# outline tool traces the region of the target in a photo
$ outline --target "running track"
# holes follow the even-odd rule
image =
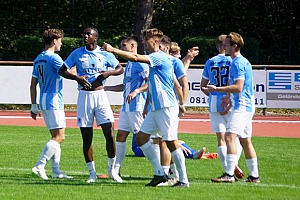
[[[253,135],[256,136],[282,137],[293,138],[300,138],[300,117],[269,116],[254,116],[253,121]],[[207,134],[212,133],[211,131],[209,119],[208,115],[187,114],[180,119],[179,128],[179,132],[184,133],[198,133]],[[44,122],[42,117],[38,117],[36,121],[31,118],[29,112],[19,111],[0,111],[0,125],[7,125],[30,126],[45,126]],[[67,123],[67,127],[76,127],[76,112],[66,112]],[[117,127],[118,119],[118,113],[115,116],[115,127]]]

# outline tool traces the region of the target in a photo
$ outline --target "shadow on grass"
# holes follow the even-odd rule
[[[129,155],[125,155],[125,157],[134,158],[144,158],[145,160],[145,157],[143,156],[136,156],[131,154]]]
[[[10,176],[0,174],[0,183],[7,184],[14,184],[12,183],[21,184],[44,185],[76,185],[76,186],[80,185],[85,186],[96,185],[109,186],[116,185],[141,184],[145,184],[144,182],[151,179],[150,177],[146,177],[126,176],[122,177],[122,178],[124,182],[122,183],[118,183],[109,178],[101,178],[97,179],[95,183],[87,183],[86,180],[87,176],[85,175],[75,175],[73,179],[63,179],[51,178],[50,176],[48,180],[44,180],[40,178],[33,174],[17,174]]]

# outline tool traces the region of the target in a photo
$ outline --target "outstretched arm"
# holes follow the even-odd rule
[[[209,91],[219,92],[234,93],[240,93],[242,91],[244,83],[244,79],[237,79],[233,85],[229,85],[225,86],[217,87],[214,85],[208,85],[202,89],[207,89]]]
[[[110,76],[117,76],[123,73],[124,72],[123,68],[119,63],[116,68],[114,70],[110,70],[102,72],[102,75],[104,79],[108,78]]]
[[[104,90],[107,91],[119,92],[123,91],[124,88],[122,87],[124,87],[123,84],[118,84],[120,85],[108,86],[104,86]]]
[[[113,47],[109,44],[104,42],[102,48],[109,52],[111,52],[120,56],[126,59],[127,60],[135,62],[138,62],[150,64],[150,62],[147,56],[134,53],[121,50]]]

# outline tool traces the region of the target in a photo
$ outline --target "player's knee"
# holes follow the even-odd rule
[[[150,136],[151,135],[141,132],[139,132],[136,137],[136,144],[137,142],[138,146],[142,146],[144,144],[149,140]]]
[[[121,131],[123,132],[118,131],[116,138],[116,141],[119,142],[125,142],[127,138],[129,133],[125,132]]]

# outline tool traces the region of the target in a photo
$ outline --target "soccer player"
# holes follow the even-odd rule
[[[218,156],[217,153],[209,153],[205,154],[206,148],[204,147],[203,146],[202,150],[204,149],[203,153],[201,156],[201,151],[197,150],[194,149],[189,146],[182,140],[178,140],[178,143],[182,150],[183,150],[185,158],[194,159],[202,159],[200,158],[208,159],[206,158],[212,159],[216,158]],[[132,140],[132,151],[133,151],[135,156],[140,157],[144,157],[144,155],[142,151],[139,147],[136,142],[136,134],[134,134]],[[160,159],[160,156],[159,157]]]
[[[180,84],[180,91],[182,92],[183,98],[183,104],[184,104],[187,98],[188,94],[188,84],[185,67],[184,66],[182,61],[175,57],[170,55],[169,53],[171,46],[171,40],[168,36],[164,35],[161,39],[159,46],[160,50],[166,53],[171,61],[174,69],[174,73],[176,78]],[[177,182],[178,180],[178,173],[176,169],[176,166],[171,158],[171,155],[169,150],[165,141],[163,141],[159,138],[161,163],[161,164],[166,174],[168,174],[171,167],[171,169],[174,175],[174,177],[168,180],[168,184],[173,184]],[[198,158],[205,152],[200,151],[195,154]],[[159,185],[164,185],[164,183],[163,183]]]
[[[120,113],[118,125],[118,130],[116,138],[116,157],[115,170],[119,175],[121,166],[125,156],[126,150],[126,140],[130,132],[137,134],[140,129],[142,123],[144,119],[143,116],[143,111],[146,99],[146,92],[143,92],[142,89],[137,88],[144,87],[144,91],[147,91],[147,86],[143,86],[146,82],[149,74],[149,67],[146,63],[134,62],[128,61],[124,73],[123,84],[115,86],[105,86],[105,90],[116,91],[123,91],[123,104]],[[134,35],[121,36],[121,50],[131,52],[137,54],[138,37]]]
[[[37,105],[37,85],[39,85],[40,91],[39,105],[46,125],[50,132],[51,138],[44,147],[40,157],[35,167],[32,168],[32,172],[43,179],[48,181],[48,177],[45,171],[46,162],[51,159],[52,167],[52,178],[65,178],[69,179],[73,177],[67,175],[60,170],[61,148],[60,144],[65,140],[65,130],[66,124],[62,91],[63,86],[62,79],[57,72],[64,62],[59,55],[54,52],[60,51],[62,44],[62,39],[64,35],[63,31],[59,29],[49,29],[44,31],[43,38],[45,46],[45,50],[39,54],[33,63],[33,68],[30,88],[31,104],[31,117],[35,120],[40,111]]]
[[[236,32],[231,32],[226,37],[223,43],[223,47],[225,50],[226,54],[231,56],[232,60],[229,73],[229,85],[225,86],[208,85],[203,89],[208,89],[209,92],[222,92],[231,93],[232,110],[227,123],[225,137],[227,148],[227,154],[226,159],[227,165],[225,173],[220,177],[212,179],[213,182],[235,182],[234,174],[234,170],[238,159],[237,150],[235,139],[239,137],[242,146],[245,154],[246,162],[250,176],[243,181],[248,182],[253,182],[257,183],[260,182],[258,171],[258,165],[256,152],[251,141],[252,133],[252,120],[255,110],[252,67],[249,61],[241,55],[240,50],[244,43],[242,36]],[[229,103],[228,99],[224,99],[223,101],[224,105]]]
[[[171,46],[171,40],[168,36],[164,35],[161,40],[159,47],[162,51],[169,55],[169,58],[172,62],[174,69],[174,73],[176,77],[180,84],[183,96],[184,102],[186,100],[188,92],[188,85],[185,67],[184,68],[183,62],[174,56],[171,56],[169,53]],[[164,170],[166,174],[169,174],[169,169],[173,173],[174,177],[169,179],[168,182],[162,183],[157,186],[161,186],[172,185],[178,181],[178,173],[176,169],[176,166],[171,158],[170,152],[165,142],[164,143],[159,135],[153,136],[152,134],[152,139],[154,144],[159,144],[160,149],[157,156],[159,159]],[[186,158],[199,159],[204,155],[205,151],[205,147],[198,151],[191,148],[185,143],[181,141],[177,141],[179,145],[183,151]],[[135,140],[135,135],[132,141],[132,148],[136,156],[142,157],[144,155],[142,151],[136,143]]]
[[[104,88],[105,79],[112,75],[118,75],[123,73],[123,69],[114,55],[101,49],[97,44],[99,36],[98,29],[91,27],[87,27],[83,33],[83,38],[85,46],[75,49],[68,57],[59,71],[59,74],[65,78],[77,81],[79,92],[77,102],[77,124],[80,128],[83,142],[83,152],[88,170],[90,175],[87,181],[89,183],[95,182],[97,178],[93,153],[92,141],[93,139],[93,129],[94,117],[96,120],[97,126],[101,126],[106,142],[106,148],[108,159],[108,174],[115,182],[122,182],[121,177],[114,171],[114,167],[116,158],[116,151],[114,133],[114,118],[113,113]],[[76,65],[77,74],[72,74],[67,70],[74,67]]]
[[[183,65],[184,63],[185,70],[189,70],[188,69],[190,65],[190,64],[199,53],[199,47],[197,46],[190,48],[187,53],[185,57],[183,58],[182,59]],[[180,50],[181,50],[178,44],[179,43],[173,42],[172,41],[171,46],[169,51],[170,55],[171,55],[179,59],[181,58]]]
[[[227,163],[226,162],[227,149],[225,140],[226,124],[228,120],[230,113],[230,104],[225,108],[221,107],[222,98],[228,94],[225,92],[211,92],[203,89],[209,84],[217,86],[226,86],[228,83],[228,77],[230,69],[230,64],[232,60],[230,56],[225,56],[225,51],[223,47],[223,42],[227,35],[219,35],[216,40],[216,47],[219,53],[219,54],[211,58],[206,61],[202,75],[201,86],[203,93],[209,96],[209,110],[210,120],[212,131],[216,133],[217,137],[218,145],[218,154],[224,170],[226,170]],[[236,138],[237,153],[238,161],[242,151],[242,147],[238,138]],[[243,171],[237,165],[235,168],[235,173],[236,177],[240,178],[244,177]]]
[[[177,42],[171,42],[171,47],[169,52],[170,54],[171,55],[179,59],[181,58],[181,51],[180,53],[181,49],[178,44]]]
[[[156,186],[162,182],[166,182],[168,179],[161,166],[159,160],[156,156],[155,151],[151,144],[150,135],[160,132],[163,141],[166,141],[168,147],[176,164],[179,174],[179,181],[172,187],[189,187],[188,177],[187,176],[185,162],[185,158],[182,151],[177,142],[178,136],[177,130],[178,126],[178,104],[174,90],[174,84],[180,85],[179,84],[175,78],[174,80],[172,63],[167,54],[159,50],[160,41],[164,33],[158,29],[154,28],[143,31],[143,41],[146,51],[150,54],[146,55],[141,55],[130,52],[128,52],[117,49],[106,43],[103,44],[103,48],[110,52],[117,54],[128,60],[133,61],[146,63],[150,65],[150,70],[148,79],[149,95],[149,99],[151,107],[151,111],[147,115],[143,122],[140,130],[137,135],[136,140],[137,144],[139,145],[147,159],[151,162],[155,173],[154,177],[150,183],[146,184],[146,186]],[[185,109],[183,103],[183,96],[181,91],[175,90],[179,93],[178,98],[182,112],[184,113]]]

